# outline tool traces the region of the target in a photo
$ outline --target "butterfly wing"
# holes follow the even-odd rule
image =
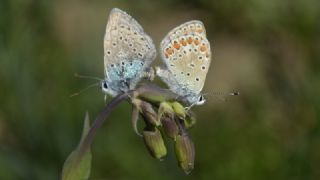
[[[157,74],[164,79],[164,80],[173,91],[179,95],[184,96],[195,96],[199,95],[204,85],[206,77],[211,61],[211,54],[209,41],[207,40],[206,35],[205,29],[203,23],[200,21],[193,20],[185,23],[175,28],[169,32],[165,38],[161,42],[160,52],[162,59],[166,66],[167,70],[158,70]]]
[[[117,86],[122,86],[116,81],[125,81],[129,84],[130,88],[134,88],[134,87],[141,78],[141,72],[145,71],[150,65],[155,58],[156,54],[156,50],[151,38],[146,34],[141,26],[138,22],[125,12],[119,9],[115,8],[110,13],[106,29],[104,40],[104,61],[105,73],[106,77],[110,82],[113,89],[117,89],[116,85]]]

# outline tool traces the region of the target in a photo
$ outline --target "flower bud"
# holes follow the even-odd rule
[[[147,124],[148,123],[149,123],[155,126],[160,126],[161,124],[162,123],[158,120],[157,115],[157,114],[154,110],[151,104],[145,101],[141,101],[140,106],[142,112],[141,113],[143,117]]]
[[[179,118],[184,119],[185,119],[186,115],[186,111],[185,109],[179,102],[175,101],[173,102],[171,103],[173,104],[171,104],[174,111]]]
[[[186,174],[188,174],[193,170],[194,166],[194,162],[195,154],[194,145],[192,141],[187,134],[181,134],[183,135],[178,135],[175,142],[175,151],[178,162],[180,167],[184,170]]]
[[[179,131],[179,129],[175,121],[174,120],[174,119],[168,117],[165,117],[161,118],[161,120],[163,128],[163,129],[167,136],[175,140],[177,135],[178,135]]]
[[[143,136],[144,142],[148,149],[148,150],[153,157],[161,160],[167,154],[167,150],[165,145],[160,131],[156,128],[152,131],[146,130],[143,131]]]
[[[160,126],[161,124],[157,117],[157,113],[154,110],[151,104],[145,101],[139,100],[141,99],[133,98],[131,101],[133,105],[133,106],[137,108],[144,119],[146,123],[150,124],[154,126]],[[131,118],[135,118],[137,117],[133,117]]]
[[[184,121],[185,127],[188,129],[192,127],[196,124],[196,119],[194,113],[193,113],[190,111],[188,111],[187,115]]]
[[[172,119],[174,118],[174,111],[171,105],[172,104],[167,103],[169,102],[164,101],[160,103],[158,112],[158,116],[159,120],[164,116],[168,117]]]

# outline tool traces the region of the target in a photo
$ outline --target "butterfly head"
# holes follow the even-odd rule
[[[190,105],[186,107],[186,110],[190,110],[193,106],[198,105],[196,106],[202,105],[206,102],[206,98],[205,100],[204,95],[201,94],[197,96],[189,96],[187,97],[187,101],[189,104]]]
[[[102,80],[100,86],[101,90],[105,93],[112,96],[116,96],[118,93],[112,89],[111,89],[109,84],[107,80]]]
[[[192,95],[186,96],[186,102],[190,105],[189,108],[194,107],[192,106],[198,105],[196,106],[203,105],[206,101],[206,100],[203,94],[199,94],[201,95],[197,95],[191,96]]]
[[[198,105],[203,105],[206,101],[206,100],[203,95],[199,95],[197,100],[195,104]]]

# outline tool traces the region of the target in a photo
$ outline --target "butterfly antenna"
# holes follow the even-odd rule
[[[76,73],[73,75],[78,78],[87,79],[92,79],[102,81],[103,79],[97,77],[82,75],[80,75]]]
[[[227,93],[221,92],[215,92],[211,93],[206,93],[202,95],[209,96],[213,96],[223,101],[226,101],[226,96],[235,96],[240,95],[240,92],[231,92]]]
[[[78,95],[87,90],[91,88],[99,85],[99,83],[95,83],[93,84],[92,84],[87,87],[83,89],[78,92],[74,93],[69,96],[70,98]]]
[[[216,96],[229,96],[227,95],[233,96],[240,95],[240,93],[238,92],[232,92],[228,93],[220,92],[215,92],[211,95]]]

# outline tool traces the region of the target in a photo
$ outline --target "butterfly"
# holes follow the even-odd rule
[[[101,88],[103,92],[109,95],[114,96],[128,91],[134,89],[143,76],[144,73],[156,57],[156,50],[152,40],[144,31],[140,24],[138,22],[125,12],[117,8],[111,10],[107,24],[104,39],[104,65],[105,79],[101,81]]]
[[[177,27],[170,31],[161,42],[160,49],[161,58],[165,65],[165,67],[156,67],[156,74],[168,85],[170,89],[186,102],[190,107],[194,105],[201,105],[205,103],[205,99],[201,92],[203,88],[208,70],[211,62],[211,55],[210,44],[206,36],[205,28],[202,22],[197,20],[192,20]]]

